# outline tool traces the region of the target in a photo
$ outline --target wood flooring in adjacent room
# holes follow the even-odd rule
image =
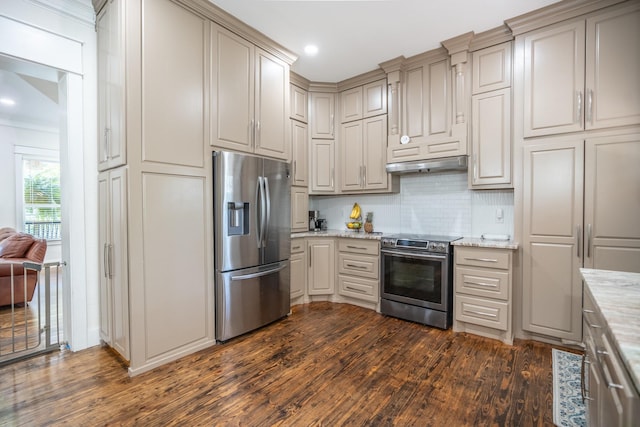
[[[295,307],[291,316],[258,331],[202,351],[133,378],[128,377],[126,371],[107,349],[96,347],[75,353],[65,352],[41,356],[0,368],[0,425],[58,425],[87,426],[108,425],[165,426],[169,425],[316,426],[366,425],[429,426],[521,426],[552,425],[552,385],[551,346],[540,342],[517,341],[514,346],[466,334],[440,330],[380,315],[373,311],[345,304],[314,303]]]

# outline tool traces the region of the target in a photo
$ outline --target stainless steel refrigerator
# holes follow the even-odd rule
[[[213,155],[215,270],[216,308],[216,340],[224,341],[263,326],[287,315],[290,310],[290,168],[288,163],[254,156],[216,150]]]

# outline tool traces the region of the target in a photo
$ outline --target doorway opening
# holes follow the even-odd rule
[[[35,256],[37,251],[26,248],[23,254],[13,251],[0,252],[0,285],[7,297],[0,302],[0,364],[59,348],[64,344],[63,273],[62,250],[65,245],[62,230],[66,223],[63,216],[62,199],[65,165],[60,155],[66,132],[64,127],[66,112],[65,87],[66,73],[47,66],[7,56],[0,55],[0,198],[0,229],[5,230],[5,238],[0,244],[4,248],[12,247],[13,241],[25,241],[30,235],[34,242],[45,242],[46,250],[42,258]],[[12,237],[11,229],[19,236]]]

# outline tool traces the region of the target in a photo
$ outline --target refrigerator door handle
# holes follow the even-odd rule
[[[262,247],[262,243],[263,223],[263,200],[262,181],[262,177],[258,176],[257,180],[256,203],[256,225],[257,233],[256,231],[257,243],[257,247],[260,248]]]
[[[242,275],[236,276],[232,276],[231,279],[233,281],[237,281],[250,279],[264,276],[272,274],[278,272],[282,270],[286,267],[286,263],[276,268],[264,271]]]
[[[263,234],[263,245],[266,249],[268,237],[270,229],[270,220],[271,202],[270,195],[268,178],[263,176],[263,182],[265,194],[265,201],[266,207],[264,212],[265,220],[265,224]]]

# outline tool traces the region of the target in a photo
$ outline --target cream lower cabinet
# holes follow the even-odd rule
[[[454,270],[454,330],[472,333],[500,340],[507,344],[512,344],[514,334],[512,324],[512,275],[513,255],[511,249],[481,248],[456,246],[454,250],[455,265]]]
[[[379,299],[380,243],[374,240],[358,239],[338,239],[338,293],[343,296],[373,303],[378,303]]]
[[[615,135],[582,140],[542,141],[524,146],[523,169],[523,330],[579,343],[582,338],[582,282],[579,272],[579,267],[640,272],[640,200],[637,196],[640,192],[640,133]]]
[[[291,229],[293,231],[306,231],[309,229],[308,210],[308,191],[306,187],[291,187],[291,222],[292,220]]]
[[[126,360],[130,360],[129,329],[129,297],[127,239],[128,234],[127,219],[128,212],[127,205],[127,196],[128,188],[126,167],[122,167],[101,173],[98,178],[99,230],[99,249],[100,261],[99,265],[100,335],[101,340],[113,348]]]
[[[305,238],[293,238],[291,242],[290,273],[290,292],[292,304],[303,300],[306,293],[307,273],[307,250]]]
[[[307,280],[307,291],[308,295],[333,295],[335,291],[335,239],[331,238],[309,238],[307,241],[307,255],[308,259]]]
[[[640,397],[632,382],[627,370],[613,342],[612,335],[601,313],[588,288],[585,285],[583,320],[585,353],[583,357],[582,382],[583,386],[582,391],[587,409],[588,426],[635,426],[640,416]]]

